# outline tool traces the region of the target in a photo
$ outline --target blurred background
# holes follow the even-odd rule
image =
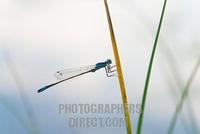
[[[117,78],[107,78],[103,70],[74,79],[54,87],[41,94],[37,94],[37,90],[47,84],[55,82],[54,73],[59,70],[73,67],[77,67],[94,64],[98,62],[104,61],[109,58],[114,61],[109,32],[103,0],[0,0],[0,107],[0,133],[5,134],[27,134],[31,133],[40,134],[64,134],[68,133],[73,134],[121,134],[126,132],[126,128],[94,128],[76,129],[70,128],[67,121],[68,115],[59,114],[58,108],[59,104],[80,104],[88,103],[105,104],[122,103],[121,94]],[[169,0],[168,3],[152,72],[145,113],[143,131],[144,134],[167,133],[169,126],[177,104],[181,98],[181,94],[189,79],[200,56],[200,33],[199,0],[187,1],[189,0]],[[158,0],[149,1],[147,0],[109,0],[109,5],[119,49],[126,85],[129,104],[137,104],[141,102],[147,69],[160,16],[162,7],[164,1]],[[198,133],[200,125],[200,109],[199,104],[200,92],[199,88],[200,72],[197,71],[189,89],[188,97],[184,102],[183,108],[178,118],[174,133]],[[131,114],[133,129],[135,132],[139,114]]]

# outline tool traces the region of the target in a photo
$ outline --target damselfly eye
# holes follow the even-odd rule
[[[112,62],[109,58],[107,61],[107,64],[112,64]]]

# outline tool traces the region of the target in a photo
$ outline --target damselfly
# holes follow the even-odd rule
[[[107,77],[115,76],[115,74],[113,74],[113,72],[117,71],[112,69],[116,66],[111,66],[112,62],[109,58],[107,61],[98,63],[97,64],[83,67],[69,69],[57,71],[55,74],[55,76],[57,79],[59,81],[52,84],[46,86],[38,90],[38,94],[39,93],[51,87],[63,82],[79,76],[92,72],[95,72],[100,69],[104,68],[106,73]]]

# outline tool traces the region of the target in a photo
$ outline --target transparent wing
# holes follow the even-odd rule
[[[95,69],[95,65],[90,65],[88,66],[76,68],[72,68],[58,71],[55,73],[55,76],[57,80],[63,80],[79,74],[89,71]]]

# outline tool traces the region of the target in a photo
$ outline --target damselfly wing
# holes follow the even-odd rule
[[[75,76],[82,73],[94,70],[96,66],[97,65],[91,65],[82,67],[75,68],[71,68],[58,71],[55,73],[55,76],[57,80],[63,80],[69,78],[73,76]]]

